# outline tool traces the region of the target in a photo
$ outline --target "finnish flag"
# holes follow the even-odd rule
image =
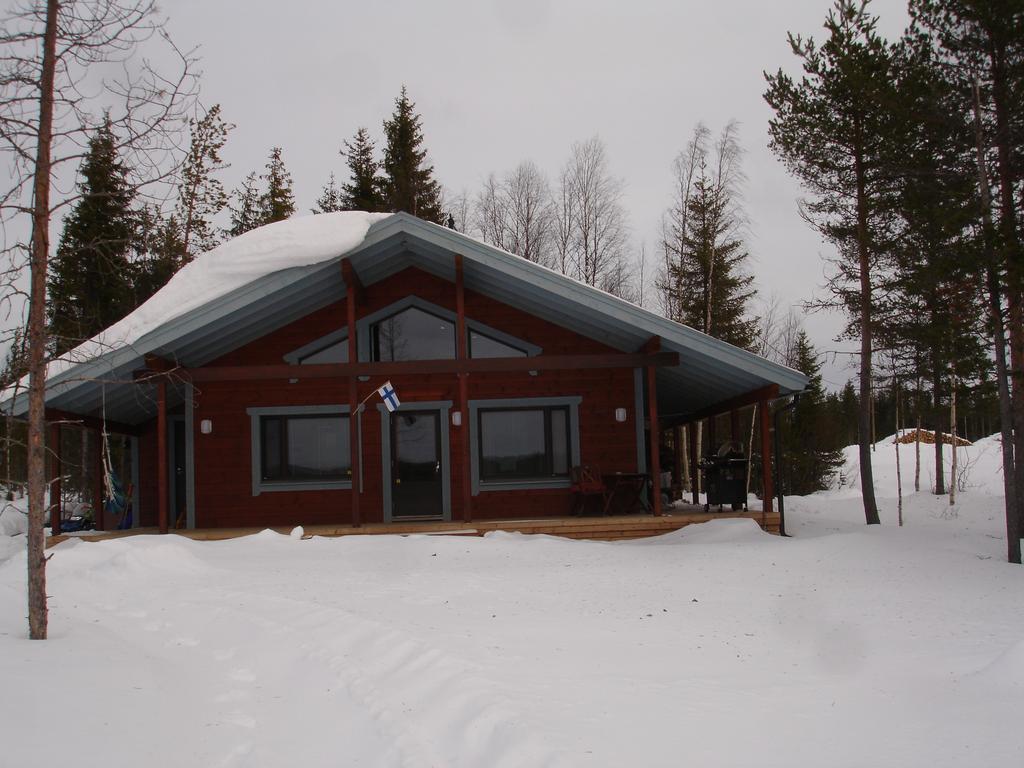
[[[390,381],[388,381],[377,390],[385,405],[389,412],[394,412],[400,405],[399,399]]]

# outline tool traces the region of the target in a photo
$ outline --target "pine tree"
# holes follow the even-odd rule
[[[910,0],[911,34],[931,45],[943,75],[960,97],[954,114],[972,113],[974,117],[979,220],[976,229],[980,230],[992,344],[997,362],[1006,503],[1008,561],[1020,563],[1021,522],[1024,518],[1024,382],[1024,246],[1020,225],[1020,185],[1024,174],[1021,147],[1024,142],[1024,6],[1017,0],[993,0],[984,3],[965,0]],[[1004,350],[1008,346],[1009,362]]]
[[[256,186],[257,178],[255,173],[250,173],[244,180],[242,186],[234,191],[234,195],[237,201],[236,205],[231,207],[231,226],[227,232],[231,237],[235,237],[263,225],[259,193]]]
[[[213,174],[229,166],[221,161],[220,152],[226,142],[228,132],[236,126],[223,122],[220,104],[212,106],[200,120],[190,120],[191,134],[190,150],[184,161],[175,218],[180,222],[181,238],[186,262],[192,260],[195,256],[216,246],[218,242],[217,232],[212,219],[227,206],[228,198],[221,182]]]
[[[835,447],[830,437],[835,428],[830,423],[827,403],[820,372],[821,366],[805,331],[801,330],[797,336],[795,367],[808,377],[808,387],[799,397],[797,405],[780,419],[780,442],[784,458],[782,478],[784,493],[791,495],[804,495],[827,489],[829,480],[842,462],[841,452]]]
[[[342,191],[336,186],[335,175],[331,173],[328,184],[324,188],[320,196],[315,202],[312,213],[317,214],[331,213],[346,210],[342,200]]]
[[[444,224],[445,218],[442,206],[440,185],[433,177],[433,167],[426,163],[427,153],[422,147],[423,135],[420,118],[414,111],[415,104],[409,100],[405,86],[395,102],[395,110],[391,119],[384,122],[384,130],[387,142],[383,165],[385,176],[384,186],[386,205],[393,211],[404,211],[431,222]]]
[[[128,170],[118,157],[116,140],[108,118],[90,139],[87,154],[79,171],[81,179],[78,184],[80,198],[65,220],[52,271],[48,280],[49,305],[48,316],[55,352],[61,354],[121,319],[134,307],[131,268],[129,257],[137,236],[138,218],[132,207],[135,194],[127,179]]]
[[[291,176],[284,164],[280,147],[274,147],[271,151],[270,157],[266,166],[266,173],[261,177],[265,182],[265,189],[260,198],[261,225],[284,220],[294,214],[295,210]]]
[[[790,34],[790,46],[803,65],[804,75],[798,82],[782,71],[766,76],[769,87],[764,97],[775,113],[769,125],[771,147],[814,198],[805,202],[803,213],[840,252],[839,271],[832,284],[838,305],[845,307],[861,343],[859,384],[860,390],[859,446],[861,486],[866,523],[879,524],[871,464],[870,394],[872,373],[873,293],[881,262],[888,252],[892,182],[892,133],[898,120],[899,96],[895,84],[893,48],[876,33],[877,18],[867,15],[865,1],[837,0],[825,23],[829,38],[819,47],[814,41]]]
[[[341,154],[346,157],[350,175],[349,182],[342,186],[342,200],[343,210],[357,210],[375,212],[387,210],[384,195],[384,181],[380,175],[381,164],[374,158],[375,147],[366,129],[360,127],[351,142],[345,141]]]

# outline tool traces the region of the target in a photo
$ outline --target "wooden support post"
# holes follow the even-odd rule
[[[697,438],[698,426],[698,422],[691,422],[687,428],[689,440],[689,444],[692,502],[695,506],[699,504],[698,478],[699,466],[697,452],[698,443]]]
[[[104,443],[102,434],[100,430],[89,430],[89,437],[92,444],[91,457],[91,493],[94,512],[94,521],[97,530],[106,530],[107,526],[104,504],[104,488],[105,468],[103,458]]]
[[[459,402],[458,406],[461,416],[460,432],[457,444],[461,447],[459,454],[459,460],[462,491],[462,518],[464,522],[472,522],[472,494],[470,469],[472,448],[469,438],[468,373],[458,372]],[[464,264],[462,254],[455,254],[455,260],[457,327],[457,360],[468,360],[468,339],[465,314]]]
[[[62,506],[62,484],[63,468],[61,446],[61,424],[52,422],[49,426],[50,480],[50,513],[51,535],[61,534]]]
[[[657,401],[656,368],[650,365],[647,369],[648,411],[648,416],[650,424],[649,442],[651,455],[650,460],[650,467],[652,478],[652,491],[653,495],[652,506],[654,516],[662,516],[660,465],[659,447],[660,447]]]
[[[357,427],[359,417],[357,411],[359,405],[357,377],[350,374],[348,381],[350,465],[351,469],[351,524],[355,527],[361,527],[360,500],[360,483],[361,471],[359,449],[359,431]],[[341,262],[344,282],[346,286],[346,310],[348,341],[348,355],[350,364],[358,361],[356,307],[359,290],[359,282],[349,261],[346,259]]]
[[[673,486],[680,488],[681,494],[683,474],[683,447],[682,426],[675,426],[673,430],[674,462],[673,473],[674,471]],[[674,492],[672,496],[674,501]]]
[[[772,447],[770,432],[770,422],[769,403],[768,399],[761,399],[758,406],[759,410],[762,463],[762,508],[764,514],[773,512],[772,461]]]
[[[169,498],[168,463],[167,385],[165,378],[161,377],[156,381],[157,395],[157,461],[158,527],[161,534],[168,534],[168,512]]]

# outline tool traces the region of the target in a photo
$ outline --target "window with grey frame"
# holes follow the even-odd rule
[[[260,447],[260,479],[262,483],[295,483],[351,480],[351,463],[349,445],[349,417],[345,415],[323,414],[270,414],[260,416],[259,423]]]
[[[454,323],[414,306],[407,308],[373,324],[370,329],[373,361],[383,361],[454,359],[456,349]]]
[[[569,477],[571,451],[569,405],[510,408],[481,408],[477,411],[479,471],[481,482],[543,480]]]
[[[473,329],[469,329],[468,333],[469,347],[469,357],[474,358],[494,358],[517,357],[528,357],[528,352],[523,349]]]
[[[349,362],[348,355],[348,341],[347,337],[340,340],[326,345],[318,349],[311,351],[297,359],[298,364],[306,365],[315,364],[324,364],[345,363]]]

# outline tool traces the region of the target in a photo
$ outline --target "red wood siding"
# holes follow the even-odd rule
[[[211,382],[197,386],[195,406],[196,523],[200,527],[334,523],[349,521],[351,490],[267,492],[252,496],[250,418],[245,409],[253,407],[347,403],[347,380],[307,380],[303,381]],[[469,377],[469,399],[529,397],[579,396],[581,462],[597,465],[603,471],[635,471],[637,451],[632,369],[543,372],[535,377],[528,374],[474,374]],[[614,353],[610,348],[490,298],[466,291],[466,316],[543,348],[544,354]],[[250,365],[281,362],[284,355],[345,325],[345,303],[340,301],[213,361],[209,365]],[[357,310],[359,318],[412,295],[455,311],[455,285],[411,267],[367,289]],[[489,519],[567,514],[571,497],[566,489],[483,492],[473,498],[473,519]],[[383,521],[381,420],[372,397],[362,422],[364,491],[359,505],[364,522]],[[392,378],[403,405],[418,401],[451,400],[457,408],[458,384],[455,374]],[[462,427],[444,426],[450,430],[452,516],[456,521],[462,517],[461,459],[465,455],[462,440],[468,438],[468,418],[465,414]],[[140,462],[145,478],[155,477],[155,440],[144,438],[140,443]],[[155,511],[155,489],[143,482],[143,525]],[[358,384],[360,400],[383,382],[373,381]],[[625,407],[629,416],[623,424],[613,420],[616,407]],[[199,420],[212,420],[212,434],[200,434]]]

